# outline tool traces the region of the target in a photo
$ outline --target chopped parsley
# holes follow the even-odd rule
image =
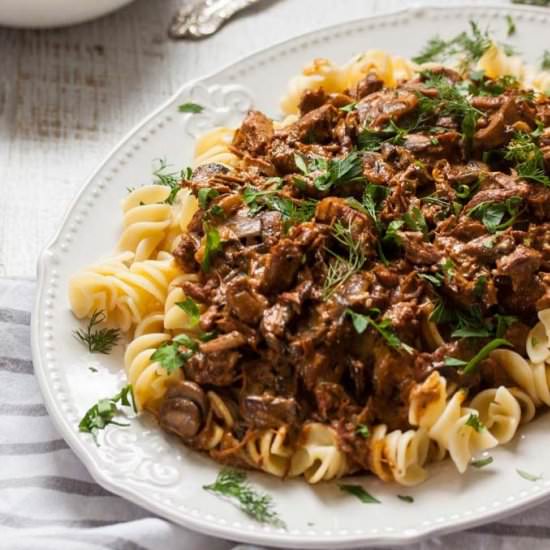
[[[464,426],[468,426],[475,430],[475,431],[479,433],[485,429],[485,428],[484,424],[480,421],[479,416],[476,414],[471,413],[468,418]]]
[[[517,30],[515,23],[511,15],[506,15],[507,29],[507,37],[511,36],[515,34]]]
[[[204,485],[203,489],[221,496],[226,497],[236,502],[241,510],[247,515],[258,522],[271,525],[280,528],[285,528],[286,526],[274,509],[272,496],[266,494],[262,494],[256,491],[247,481],[247,477],[245,473],[231,469],[224,468],[218,475],[214,483],[208,485]]]
[[[190,329],[197,326],[200,320],[200,310],[198,304],[191,298],[187,298],[183,301],[175,304],[180,308],[186,313],[188,320],[188,325]]]
[[[165,370],[169,375],[184,366],[189,359],[198,349],[199,344],[189,336],[184,333],[174,337],[172,341],[163,343],[151,356],[151,362],[158,362]],[[187,351],[182,351],[181,346],[187,348]]]
[[[216,228],[205,223],[203,224],[205,235],[204,255],[201,264],[201,268],[204,272],[208,272],[211,267],[213,257],[219,252],[221,251],[222,247],[220,234]]]
[[[199,189],[197,196],[199,204],[202,209],[207,209],[210,201],[218,196],[219,192],[215,189],[207,187]]]
[[[362,502],[368,504],[375,503],[379,503],[381,502],[365,490],[362,486],[353,484],[339,484],[340,491],[347,493],[356,497]]]
[[[412,503],[414,502],[414,498],[412,496],[408,495],[397,495],[397,499],[398,498],[403,501],[408,503]]]
[[[396,350],[403,350],[409,353],[413,350],[411,347],[401,341],[395,332],[393,326],[388,318],[385,318],[379,321],[374,320],[373,317],[379,315],[380,311],[373,308],[369,314],[360,314],[348,308],[345,310],[345,314],[350,315],[354,328],[358,334],[362,334],[371,325],[384,339],[389,346]]]
[[[495,233],[513,225],[517,220],[522,211],[520,208],[523,200],[519,197],[515,196],[509,198],[502,202],[486,201],[479,203],[468,211],[468,215],[473,218],[481,221],[490,233]],[[502,221],[507,217],[507,221]]]
[[[96,310],[92,315],[85,330],[81,329],[73,331],[74,337],[82,343],[87,346],[89,353],[96,353],[109,354],[117,344],[121,336],[121,330],[110,328],[94,329],[106,320],[106,313],[102,310]]]
[[[182,113],[189,113],[196,114],[201,113],[204,109],[204,107],[196,103],[191,102],[187,102],[178,106],[178,111]]]
[[[471,464],[474,467],[480,469],[494,462],[494,459],[490,456],[472,461]]]
[[[542,59],[540,65],[541,69],[544,70],[550,70],[550,50],[545,49],[543,53]]]
[[[422,232],[425,236],[429,231],[427,223],[421,211],[418,207],[413,207],[411,210],[403,215],[403,220],[408,229],[412,231],[417,231]]]
[[[486,276],[480,275],[476,280],[473,292],[475,297],[479,299],[481,299],[484,295],[487,283],[487,279]]]
[[[468,363],[467,362],[461,359],[448,356],[444,358],[444,365],[446,366],[455,367],[459,368],[464,366]]]
[[[533,482],[535,482],[540,480],[544,477],[541,475],[534,475],[530,473],[520,469],[516,469],[516,471],[520,476],[526,480]]]
[[[79,432],[91,433],[97,445],[97,432],[103,429],[110,424],[121,426],[126,426],[130,425],[117,422],[113,419],[120,411],[119,403],[123,407],[131,407],[137,413],[132,387],[130,384],[121,389],[114,397],[101,399],[86,412],[79,424]]]
[[[351,112],[354,110],[355,110],[357,104],[356,102],[352,102],[342,107],[340,107],[340,110],[344,112]]]
[[[356,426],[355,433],[360,436],[366,439],[368,438],[370,434],[368,426],[365,424],[360,424]]]
[[[332,187],[363,179],[362,156],[357,152],[353,152],[342,159],[328,159],[320,157],[315,158],[310,161],[309,166],[305,167],[305,161],[297,167],[305,174],[314,176],[313,185],[320,191],[329,191]],[[304,159],[296,155],[297,159]]]

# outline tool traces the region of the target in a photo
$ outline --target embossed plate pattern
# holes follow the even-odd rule
[[[78,432],[78,420],[93,401],[114,393],[124,382],[121,350],[108,357],[87,356],[70,335],[77,324],[68,310],[67,283],[70,274],[112,251],[121,229],[120,200],[127,194],[126,188],[150,182],[152,159],[164,157],[181,167],[191,160],[194,136],[216,125],[235,125],[252,105],[275,116],[280,95],[289,77],[312,58],[326,56],[342,62],[357,52],[376,46],[406,56],[418,51],[431,34],[453,35],[465,29],[471,18],[502,33],[506,15],[513,15],[519,31],[514,44],[534,63],[544,46],[532,38],[546,36],[550,18],[544,11],[501,7],[424,8],[355,21],[299,37],[245,59],[210,76],[184,86],[179,93],[131,132],[91,177],[74,202],[59,231],[39,260],[39,284],[33,320],[33,354],[35,369],[50,413],[61,433],[98,482],[106,488],[182,525],[221,537],[269,545],[311,548],[341,548],[360,545],[407,543],[431,535],[477,524],[520,510],[550,496],[550,417],[547,413],[522,430],[513,443],[494,451],[494,465],[459,476],[448,462],[430,467],[430,480],[411,491],[385,484],[367,476],[358,480],[383,502],[379,505],[365,505],[339,491],[336,482],[311,487],[299,479],[282,482],[262,474],[250,474],[251,481],[272,495],[288,530],[259,525],[231,505],[202,490],[202,485],[212,482],[220,468],[212,461],[191,451],[161,433],[148,417],[136,419],[129,428],[109,427],[98,448],[89,436]],[[201,115],[185,115],[177,112],[177,104],[192,100],[207,106]],[[549,475],[536,483],[526,481],[516,474],[515,468]],[[396,494],[410,494],[416,499],[413,505],[397,499]]]

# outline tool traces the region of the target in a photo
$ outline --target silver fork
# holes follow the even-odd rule
[[[201,38],[214,34],[223,24],[240,11],[260,1],[261,0],[202,0],[192,3],[187,3],[175,15],[169,30],[169,34],[174,38]]]

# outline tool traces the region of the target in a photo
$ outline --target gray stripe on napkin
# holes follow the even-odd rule
[[[54,452],[60,450],[69,448],[63,439],[55,439],[57,440],[27,443],[6,443],[0,444],[0,455],[24,455],[46,453]]]
[[[4,489],[23,488],[34,488],[47,489],[70,494],[81,495],[91,497],[113,497],[112,493],[107,491],[95,483],[58,476],[35,476],[31,477],[17,478],[0,480],[0,490]]]
[[[30,312],[14,309],[8,308],[0,309],[0,323],[6,323],[24,325],[30,325],[30,321],[31,317]]]

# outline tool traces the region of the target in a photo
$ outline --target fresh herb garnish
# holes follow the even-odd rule
[[[507,37],[511,36],[515,34],[517,30],[515,23],[511,15],[506,15],[507,29]]]
[[[368,127],[361,131],[358,137],[358,145],[361,150],[368,151],[378,151],[384,142],[391,143],[395,145],[402,145],[407,134],[412,130],[417,128],[419,124],[418,121],[407,128],[399,127],[392,119],[386,127],[380,130],[375,130]]]
[[[204,210],[208,208],[209,201],[219,196],[219,192],[213,188],[205,187],[200,189],[199,190],[197,196],[199,203],[200,207]]]
[[[245,473],[230,469],[223,469],[218,475],[216,481],[211,484],[203,486],[203,489],[222,496],[235,500],[238,504],[240,509],[250,517],[259,522],[269,524],[276,527],[285,528],[285,524],[274,509],[272,497],[266,494],[261,494],[251,487],[247,480]]]
[[[464,32],[459,34],[447,41],[437,36],[430,39],[425,47],[420,54],[412,58],[415,63],[422,64],[430,62],[440,62],[455,56],[459,56],[459,66],[464,72],[475,62],[479,60],[482,56],[490,47],[492,42],[487,30],[481,31],[479,27],[474,21],[470,21],[470,33]]]
[[[446,366],[455,367],[459,368],[464,366],[468,363],[467,362],[461,359],[448,356],[444,358],[444,365]]]
[[[117,422],[113,419],[120,411],[119,405],[127,407],[131,406],[135,413],[137,411],[132,386],[128,385],[123,388],[114,397],[101,399],[86,412],[79,424],[79,431],[91,434],[97,445],[97,432],[110,424],[114,424],[120,426],[126,426],[130,425]]]
[[[198,349],[199,344],[189,336],[185,334],[180,334],[173,338],[172,342],[165,342],[152,354],[150,358],[152,362],[157,362],[170,374],[181,368]],[[182,351],[181,346],[187,348],[187,351]]]
[[[349,494],[354,496],[364,503],[370,504],[371,503],[380,503],[380,501],[374,497],[369,493],[360,485],[348,484],[338,484],[341,491]]]
[[[355,110],[357,104],[356,102],[352,102],[342,107],[340,107],[340,110],[344,112],[351,112],[354,110]]]
[[[196,114],[201,113],[204,109],[204,107],[196,103],[191,102],[187,102],[178,106],[178,111],[184,113],[191,113]]]
[[[220,251],[222,247],[220,234],[216,228],[204,223],[203,225],[205,236],[204,255],[201,264],[201,268],[204,272],[208,272],[210,270],[213,257],[215,255]]]
[[[495,460],[490,456],[481,459],[473,460],[471,463],[472,466],[479,469],[491,464]]]
[[[543,53],[543,54],[540,66],[542,70],[550,70],[550,50],[545,49]]]
[[[170,188],[170,193],[165,202],[168,204],[173,204],[177,194],[181,188],[181,181],[190,179],[192,176],[192,169],[188,167],[182,170],[169,172],[167,171],[169,166],[165,159],[158,159],[159,167],[152,172],[155,179],[154,183],[160,185],[164,185]]]
[[[315,176],[313,182],[314,186],[321,191],[327,191],[336,186],[363,179],[363,175],[362,156],[357,152],[353,152],[342,159],[334,159],[316,158],[311,161],[307,169],[308,173]]]
[[[515,168],[519,177],[540,183],[546,186],[550,186],[550,177],[546,176],[545,172],[544,159],[543,153],[537,143],[538,138],[542,130],[540,126],[532,133],[516,132],[513,138],[508,144],[504,158],[515,164]]]
[[[109,354],[117,344],[121,336],[120,329],[111,329],[105,328],[94,330],[95,327],[105,321],[106,315],[103,310],[98,310],[93,313],[85,330],[81,329],[73,331],[74,337],[85,345],[90,353],[96,353]]]
[[[191,298],[187,298],[183,301],[175,304],[182,309],[186,313],[188,320],[188,325],[190,329],[197,326],[200,320],[200,310],[198,304]]]
[[[427,223],[421,211],[418,207],[413,207],[411,210],[403,215],[403,220],[408,229],[412,231],[417,231],[421,232],[426,236],[429,230]]]
[[[479,299],[481,299],[484,295],[487,283],[487,278],[482,275],[477,278],[475,283],[473,292],[475,297]]]
[[[480,421],[479,416],[476,414],[471,413],[468,418],[464,426],[468,426],[475,430],[475,431],[479,433],[485,429],[485,428],[484,424]]]
[[[487,358],[491,352],[500,347],[507,346],[511,346],[510,342],[502,338],[495,338],[490,342],[483,347],[473,358],[469,360],[463,370],[464,374],[468,374],[475,371],[480,362]]]
[[[389,346],[396,350],[404,349],[407,353],[411,352],[412,348],[401,341],[395,332],[390,320],[386,318],[379,321],[374,320],[373,317],[379,315],[380,311],[376,309],[372,309],[369,314],[360,314],[348,308],[344,312],[351,317],[352,323],[357,333],[361,334],[366,330],[368,326],[372,326],[384,339]]]
[[[480,220],[485,226],[490,233],[495,233],[513,225],[521,213],[520,207],[522,202],[520,197],[515,196],[507,199],[503,202],[485,201],[478,204],[468,211],[468,215],[473,218]],[[505,216],[508,216],[508,221],[503,221]]]
[[[361,270],[366,260],[362,247],[360,242],[355,239],[352,233],[351,224],[346,226],[337,221],[332,228],[332,235],[345,251],[345,255],[335,252],[330,249],[325,250],[332,256],[323,285],[323,296],[326,300],[333,293],[335,289],[346,281],[355,273]]]
[[[408,495],[397,495],[397,499],[398,498],[403,501],[408,503],[412,503],[414,502],[414,498],[412,496]]]
[[[443,275],[439,273],[431,274],[423,273],[419,273],[418,275],[419,277],[428,281],[434,285],[434,286],[439,287],[442,285],[444,279]]]
[[[530,473],[520,469],[516,469],[516,472],[523,478],[529,481],[534,482],[541,480],[543,476],[541,475],[534,475]]]
[[[360,424],[356,426],[355,433],[366,439],[368,438],[370,434],[368,426],[365,424]]]

